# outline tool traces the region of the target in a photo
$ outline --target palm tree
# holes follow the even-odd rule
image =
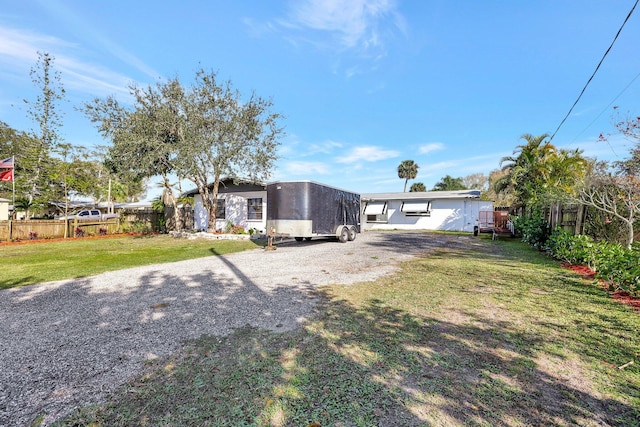
[[[15,200],[14,207],[14,217],[17,212],[25,212],[25,219],[30,219],[30,211],[31,209],[34,205],[34,203],[30,201],[28,197],[23,197]]]
[[[546,183],[549,177],[549,160],[556,152],[556,147],[547,141],[548,133],[536,136],[525,134],[521,137],[527,143],[519,145],[514,149],[513,156],[503,157],[500,162],[502,169],[507,174],[496,182],[495,187],[498,192],[505,191],[511,189],[519,203],[525,205],[537,202],[540,188]]]
[[[397,170],[398,172],[398,178],[405,179],[404,190],[402,191],[406,192],[406,187],[409,179],[415,179],[417,176],[419,166],[412,160],[405,160],[400,163]]]
[[[456,178],[449,176],[451,175],[447,175],[434,185],[432,191],[448,191],[465,190],[468,188],[464,185],[463,178],[460,177]]]
[[[426,190],[426,186],[421,182],[415,182],[417,183],[413,183],[409,191],[412,192],[425,192]]]
[[[585,174],[589,166],[589,162],[581,156],[582,150],[572,150],[558,149],[547,140],[548,134],[536,136],[526,134],[521,137],[526,141],[526,144],[518,145],[514,151],[514,156],[506,156],[501,159],[502,171],[506,174],[495,182],[494,186],[497,192],[511,192],[515,197],[516,204],[533,206],[559,199],[571,194],[575,189],[576,184]]]

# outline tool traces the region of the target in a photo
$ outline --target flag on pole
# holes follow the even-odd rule
[[[0,169],[13,169],[14,167],[14,158],[13,156],[2,160],[0,160]]]
[[[0,170],[0,181],[11,182],[15,181],[14,180],[13,169],[8,169],[4,170]]]

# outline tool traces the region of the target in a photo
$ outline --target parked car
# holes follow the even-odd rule
[[[89,221],[104,221],[110,219],[117,218],[120,216],[117,214],[102,214],[99,210],[95,209],[89,210],[82,210],[72,215],[58,217],[57,219],[62,220],[68,219],[68,220]]]

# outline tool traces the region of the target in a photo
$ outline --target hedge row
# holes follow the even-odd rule
[[[640,296],[640,245],[635,243],[630,250],[617,243],[610,243],[602,241],[595,241],[591,237],[583,235],[574,235],[559,227],[549,234],[546,222],[541,218],[535,217],[528,219],[518,219],[514,221],[517,229],[522,235],[523,240],[536,248],[548,251],[554,258],[568,263],[588,266],[595,271],[596,277],[604,280],[616,290],[626,291],[633,296]]]

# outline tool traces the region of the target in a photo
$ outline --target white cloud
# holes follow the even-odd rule
[[[308,148],[304,154],[308,155],[321,154],[331,154],[336,148],[340,148],[344,145],[339,142],[331,140],[326,140],[321,143],[317,144],[310,144]]]
[[[283,166],[287,174],[296,175],[303,175],[307,176],[310,174],[318,174],[325,175],[330,173],[328,165],[324,163],[320,162],[294,161],[290,161],[292,162],[288,162]]]
[[[281,157],[285,158],[298,157],[307,157],[319,154],[331,154],[335,149],[343,147],[342,143],[328,139],[319,143],[306,143],[301,141],[296,134],[289,134],[286,138],[279,150]]]
[[[124,63],[145,74],[153,80],[160,78],[160,74],[146,64],[137,57],[128,52],[121,46],[113,42],[97,29],[100,27],[92,24],[91,20],[77,13],[77,9],[70,6],[65,2],[61,0],[39,0],[39,7],[46,9],[52,20],[58,21],[61,24],[73,29],[74,33],[83,40],[83,45],[86,43],[96,43],[104,49],[110,54]]]
[[[430,152],[442,150],[445,148],[444,144],[439,142],[434,142],[436,143],[431,143],[425,144],[420,146],[418,150],[420,154],[426,154]]]
[[[48,52],[55,58],[53,66],[61,74],[63,87],[97,96],[101,96],[113,94],[128,95],[128,86],[131,82],[130,78],[95,64],[85,62],[77,58],[75,52],[76,46],[58,38],[39,34],[30,31],[0,26],[0,66],[5,73],[12,72],[22,76],[27,75],[29,70],[36,66],[39,52]]]
[[[351,0],[347,1],[337,0],[297,0],[291,2],[289,15],[287,20],[280,21],[281,26],[293,30],[308,29],[330,34],[340,47],[346,49],[358,48],[363,50],[380,49],[385,45],[384,37],[388,32],[385,26],[390,20],[393,27],[404,33],[406,25],[404,19],[396,10],[396,2],[392,0]]]
[[[349,163],[372,162],[394,158],[399,156],[399,152],[392,150],[388,150],[373,146],[359,146],[351,149],[349,153],[336,160],[340,163]]]
[[[25,65],[32,65],[37,59],[37,51],[59,49],[72,47],[72,45],[54,37],[42,35],[26,30],[19,30],[0,26],[0,60],[4,68],[21,68]]]

